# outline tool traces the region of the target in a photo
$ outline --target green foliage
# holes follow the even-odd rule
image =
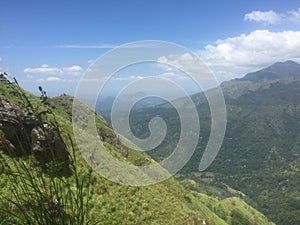
[[[31,158],[11,159],[2,154],[0,163],[6,167],[1,175],[1,179],[7,179],[7,183],[2,188],[1,198],[8,207],[0,209],[3,216],[13,221],[13,224],[96,224],[88,218],[89,202],[89,194],[91,173],[81,174],[77,170],[75,165],[71,165],[71,176],[67,177],[61,177],[56,175],[55,165],[49,166],[46,174],[36,165],[35,159]],[[77,162],[74,157],[72,162]],[[7,192],[4,191],[6,188]]]
[[[300,153],[300,97],[299,93],[300,87],[300,65],[289,61],[284,63],[277,63],[263,70],[249,74],[243,78],[225,82],[221,86],[225,97],[227,112],[227,129],[223,144],[216,159],[207,171],[214,174],[209,182],[205,182],[207,193],[215,194],[223,198],[229,196],[224,187],[224,183],[246,194],[247,201],[260,210],[271,220],[279,224],[300,224],[299,190],[300,180],[300,163],[299,159]],[[165,140],[157,149],[149,152],[153,158],[159,160],[169,155],[177,144],[180,133],[180,120],[169,103],[158,106],[136,110],[132,113],[130,122],[135,133],[141,137],[149,135],[147,128],[148,121],[155,116],[161,116],[165,121],[168,127],[168,133]],[[193,156],[181,172],[181,177],[193,179],[202,184],[204,179],[197,169],[208,140],[210,132],[210,111],[204,93],[191,96],[198,109],[201,127],[201,136],[196,150]],[[242,219],[236,211],[233,216],[237,221]],[[214,89],[208,91],[213,95]]]
[[[51,122],[57,126],[71,156],[69,169],[60,169],[61,165],[53,162],[46,165],[46,170],[42,169],[31,155],[15,158],[11,158],[1,152],[0,177],[1,198],[0,203],[0,218],[3,224],[107,224],[165,224],[201,224],[204,218],[212,225],[231,224],[229,220],[225,221],[220,217],[229,218],[231,211],[214,212],[211,202],[219,203],[221,200],[190,191],[173,178],[154,185],[143,187],[131,187],[114,183],[93,172],[82,157],[75,143],[72,126],[72,103],[74,99],[70,96],[64,95],[54,98],[47,98],[47,104],[43,104],[40,99],[7,82],[3,81],[0,85],[0,89],[2,94],[1,98],[11,102],[18,103],[23,109],[31,110],[36,114],[46,111],[51,113],[41,114],[41,120]],[[112,130],[102,117],[96,115],[95,120],[98,128],[104,136],[104,144],[111,153],[120,160],[133,164],[144,165],[155,162],[149,156],[142,152],[128,148],[128,156],[124,157],[120,152],[120,144]],[[86,105],[78,109],[83,117],[81,124],[89,130],[93,121],[89,116],[95,114]],[[32,106],[28,109],[27,100],[20,99],[24,94]],[[16,95],[11,94],[11,90],[17,91]],[[257,213],[256,217],[264,217]],[[262,222],[260,224],[270,224]]]
[[[234,225],[250,225],[253,223],[250,223],[248,219],[244,217],[244,215],[237,210],[233,210],[231,214],[231,224]]]

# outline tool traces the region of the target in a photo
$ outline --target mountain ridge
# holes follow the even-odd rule
[[[300,65],[292,60],[287,60],[289,61],[281,62],[277,62],[268,67],[258,71],[249,73],[247,74],[242,78],[239,79],[241,80],[247,81],[258,82],[264,80],[284,79],[291,78],[300,78],[299,69],[300,71]]]
[[[211,116],[209,106],[204,93],[194,94],[192,98],[198,110],[201,127],[201,137],[193,157],[181,172],[181,176],[194,179],[201,183],[211,180],[212,184],[222,188],[222,183],[227,184],[235,189],[244,193],[249,197],[248,202],[262,211],[272,220],[278,224],[300,224],[299,199],[299,186],[300,178],[297,173],[300,169],[299,159],[300,153],[299,135],[300,107],[300,65],[291,61],[274,63],[269,67],[247,75],[243,78],[224,82],[221,86],[224,95],[227,111],[227,128],[223,144],[216,159],[207,170],[215,176],[206,177],[205,173],[198,172],[198,165],[209,137]],[[167,157],[172,152],[179,138],[180,130],[180,119],[170,104],[158,106],[134,112],[132,116],[135,120],[131,121],[135,132],[141,137],[148,136],[141,131],[145,131],[147,122],[154,116],[162,116],[170,130],[161,146],[148,153],[157,160]],[[209,95],[213,96],[215,90],[211,88]],[[177,101],[184,101],[184,98]]]

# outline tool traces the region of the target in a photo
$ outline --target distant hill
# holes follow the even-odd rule
[[[199,113],[201,128],[201,136],[196,150],[192,158],[181,172],[181,176],[195,179],[200,183],[209,181],[214,186],[218,187],[216,194],[223,196],[224,183],[245,194],[250,197],[249,202],[267,215],[273,221],[277,224],[300,224],[300,159],[300,65],[292,61],[276,63],[259,71],[247,74],[243,78],[225,82],[221,85],[225,99],[228,117],[226,135],[221,149],[217,157],[206,173],[197,172],[200,160],[207,142],[210,131],[210,110],[204,94],[200,93],[192,96]],[[176,111],[170,104],[166,104],[154,107],[141,109],[132,113],[132,127],[135,133],[141,137],[149,135],[147,131],[147,122],[153,117],[159,115],[165,120],[168,127],[168,134],[163,143],[155,150],[148,153],[157,160],[162,159],[170,154],[176,145],[180,132],[180,120]],[[207,92],[215,92],[214,88]],[[207,176],[209,172],[214,175]],[[177,101],[184,101],[183,98]]]
[[[109,96],[105,97],[100,97],[100,99],[98,99],[95,107],[95,111],[105,118],[106,121],[111,122],[111,110],[116,97],[117,96]],[[162,104],[167,102],[165,100],[155,97],[148,97],[143,99],[136,104],[135,104],[134,108],[137,109],[155,106]],[[141,98],[146,95],[145,94],[141,92],[136,92],[138,93],[133,93],[124,97],[123,95],[122,100],[122,104],[125,106],[132,102],[135,99]]]

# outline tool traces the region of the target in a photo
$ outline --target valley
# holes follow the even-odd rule
[[[256,207],[277,224],[300,224],[299,201],[299,183],[300,125],[300,65],[291,61],[276,63],[267,68],[248,74],[242,78],[224,82],[221,85],[225,99],[227,111],[227,128],[222,147],[216,159],[206,172],[210,172],[215,175],[209,179],[212,186],[219,186],[223,192],[213,191],[216,195],[226,196],[226,185],[246,194],[246,201]],[[148,153],[156,160],[160,160],[171,154],[178,140],[180,131],[180,120],[177,113],[169,103],[148,108],[138,109],[131,114],[132,131],[141,137],[147,137],[147,124],[152,117],[159,115],[165,120],[169,129],[165,140],[158,148]],[[210,129],[210,111],[204,93],[191,96],[197,106],[201,127],[201,134],[197,148],[193,156],[180,173],[180,177],[188,177],[202,184],[206,175],[198,171],[199,163],[208,140]]]

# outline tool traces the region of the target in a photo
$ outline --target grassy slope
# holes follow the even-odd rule
[[[83,182],[83,191],[82,195],[85,200],[89,200],[89,208],[86,221],[98,221],[103,224],[194,224],[194,216],[200,224],[205,217],[211,224],[221,225],[224,224],[231,224],[230,219],[222,220],[219,213],[214,213],[210,203],[212,200],[215,204],[219,204],[225,209],[221,212],[226,214],[226,218],[230,218],[233,210],[229,207],[227,202],[223,200],[221,201],[196,192],[192,192],[183,187],[180,183],[173,178],[158,184],[144,187],[133,187],[120,185],[103,178],[94,172],[90,173],[89,167],[83,159],[76,148],[72,143],[75,143],[72,133],[71,119],[71,110],[72,98],[69,96],[61,96],[56,98],[50,99],[50,103],[56,107],[52,109],[53,113],[44,116],[44,120],[51,121],[56,123],[71,155],[75,165],[73,172],[75,171],[80,182]],[[72,176],[53,176],[42,172],[38,166],[34,163],[34,159],[30,156],[23,157],[19,159],[12,159],[1,153],[2,159],[0,180],[1,194],[1,204],[2,210],[8,209],[17,213],[21,213],[3,198],[4,197],[14,200],[12,188],[21,190],[25,185],[21,183],[16,184],[14,180],[6,172],[6,167],[10,167],[14,171],[19,169],[19,173],[32,176],[37,182],[43,180],[46,184],[37,187],[44,195],[48,194],[51,185],[57,184],[61,201],[68,198],[68,189],[75,194],[77,190],[76,177]],[[113,155],[122,160],[130,162],[134,164],[142,164],[151,161],[146,154],[129,149],[129,153],[128,158],[124,158],[116,147],[112,143],[106,142],[105,144],[112,151]],[[24,99],[18,93],[21,91],[14,85],[1,81],[0,86],[1,98],[20,104],[25,109]],[[41,104],[38,97],[32,95],[22,90],[29,99],[33,106],[35,112],[40,112],[48,108]],[[97,116],[97,123],[107,132],[113,132],[107,124],[100,116]],[[257,213],[255,217],[263,219],[256,224],[270,224],[261,214]],[[1,211],[1,220],[3,224],[9,224],[7,215]],[[25,196],[25,199],[36,201],[34,191],[31,195]],[[26,221],[14,220],[11,224],[26,224]],[[243,210],[242,214],[247,217],[248,211]],[[20,210],[30,210],[27,205]],[[76,206],[74,211],[71,216],[76,213]],[[5,168],[3,162],[8,163]],[[69,212],[71,206],[67,205]],[[90,186],[84,182],[90,182]],[[66,224],[62,223],[57,222],[57,224]],[[76,165],[74,162],[76,158]]]

